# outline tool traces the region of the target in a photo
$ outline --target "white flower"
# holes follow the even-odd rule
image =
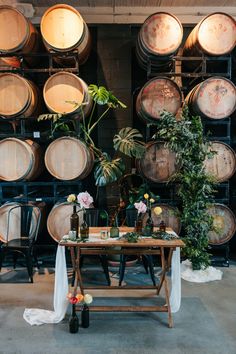
[[[67,198],[67,202],[71,203],[76,201],[76,195],[74,194],[70,194]]]
[[[93,202],[93,197],[86,191],[87,192],[82,192],[78,194],[77,199],[78,203],[79,203],[81,208],[86,208],[84,209],[90,208],[90,207]]]
[[[135,208],[138,210],[138,214],[140,213],[144,213],[147,211],[147,207],[146,204],[141,201],[138,203],[134,203]]]
[[[93,297],[89,294],[85,294],[83,300],[86,304],[88,304],[92,303],[93,299]]]

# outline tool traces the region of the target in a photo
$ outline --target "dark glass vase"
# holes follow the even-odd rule
[[[135,223],[135,232],[139,234],[143,233],[142,232],[143,222],[142,218],[142,214],[140,213],[138,213],[136,222]]]
[[[88,328],[89,326],[89,308],[86,303],[82,306],[81,313],[81,326],[84,328]]]
[[[76,314],[76,308],[74,304],[72,304],[72,313],[69,319],[69,329],[70,333],[77,333],[79,329],[79,320],[77,315]]]
[[[76,211],[76,205],[73,205],[73,212],[71,216],[70,217],[70,229],[71,231],[75,231],[76,233],[76,238],[78,238],[78,233],[79,223],[79,219],[78,215]]]
[[[154,225],[151,213],[151,209],[149,209],[148,212],[148,216],[144,230],[144,235],[147,236],[151,236],[153,232],[154,226]]]
[[[159,225],[159,230],[163,232],[166,232],[166,225],[164,221],[162,220]]]
[[[85,240],[89,238],[89,227],[86,221],[86,212],[84,211],[83,215],[83,219],[82,223],[80,227],[80,238],[83,240]]]

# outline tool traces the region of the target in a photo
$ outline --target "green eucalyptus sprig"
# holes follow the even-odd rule
[[[139,234],[135,232],[129,232],[125,234],[122,237],[128,241],[130,243],[137,243],[139,238],[140,238],[140,234]]]

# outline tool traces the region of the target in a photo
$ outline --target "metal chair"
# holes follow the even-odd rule
[[[86,209],[85,210],[85,219],[88,225],[89,226],[91,227],[96,226],[94,227],[101,226],[108,226],[109,222],[109,218],[108,214],[106,210],[94,208],[88,208]],[[109,273],[107,256],[105,255],[100,255],[97,257],[99,257],[108,285],[111,283]],[[84,260],[84,256],[81,256],[80,263],[80,267],[84,266],[83,265]],[[78,213],[83,212],[82,210]]]
[[[153,260],[151,255],[142,255],[142,262],[144,267],[147,274],[150,272],[150,276],[154,286],[156,285],[154,270],[153,264]],[[126,222],[127,226],[132,227],[134,227],[137,219],[137,210],[135,209],[126,209]],[[120,257],[119,277],[119,286],[121,286],[124,276],[127,258],[127,255],[121,254]],[[134,253],[135,255],[135,251],[134,249]]]
[[[15,270],[18,255],[23,255],[25,259],[29,277],[30,282],[33,283],[33,261],[35,257],[34,254],[34,245],[38,235],[41,218],[41,210],[36,206],[30,204],[18,205],[13,207],[9,209],[7,219],[6,242],[3,242],[0,246],[0,272],[1,270],[3,261],[6,253],[13,253],[13,266]]]

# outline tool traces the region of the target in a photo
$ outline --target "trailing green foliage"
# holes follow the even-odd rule
[[[207,253],[208,239],[208,232],[212,229],[213,225],[212,217],[208,215],[207,208],[212,200],[212,196],[214,191],[214,181],[212,177],[206,173],[204,166],[205,159],[213,156],[208,150],[209,144],[204,137],[202,125],[200,117],[196,116],[190,116],[187,107],[184,107],[181,121],[177,121],[175,117],[170,113],[166,112],[162,112],[159,128],[155,136],[166,141],[168,147],[176,154],[176,158],[178,169],[177,173],[171,178],[178,183],[178,194],[182,202],[182,222],[185,233],[184,239],[186,246],[183,250],[187,258],[191,260],[193,269],[199,269],[207,267],[210,263],[209,253]]]
[[[103,118],[109,117],[109,113],[110,109],[123,108],[123,110],[127,106],[114,96],[112,92],[107,90],[104,86],[98,86],[94,84],[88,85],[88,91],[93,101],[92,109],[88,117],[84,116],[83,106],[89,102],[85,102],[80,105],[74,101],[66,101],[79,111],[80,121],[80,125],[84,140],[87,146],[92,150],[95,157],[95,165],[94,172],[95,182],[97,186],[105,186],[118,180],[123,174],[125,170],[125,165],[120,157],[111,159],[109,155],[96,146],[93,139],[94,130]],[[121,130],[114,138],[114,149],[123,153],[130,157],[142,157],[145,150],[145,146],[140,133],[136,129],[128,128],[121,129]],[[72,116],[63,114],[44,114],[38,117],[38,121],[47,120],[51,120],[52,125],[50,137],[53,137],[55,132],[59,130],[64,132],[67,135],[73,134],[73,126],[75,131],[75,121]],[[101,106],[99,112],[101,112],[98,117],[96,110],[97,105]]]

